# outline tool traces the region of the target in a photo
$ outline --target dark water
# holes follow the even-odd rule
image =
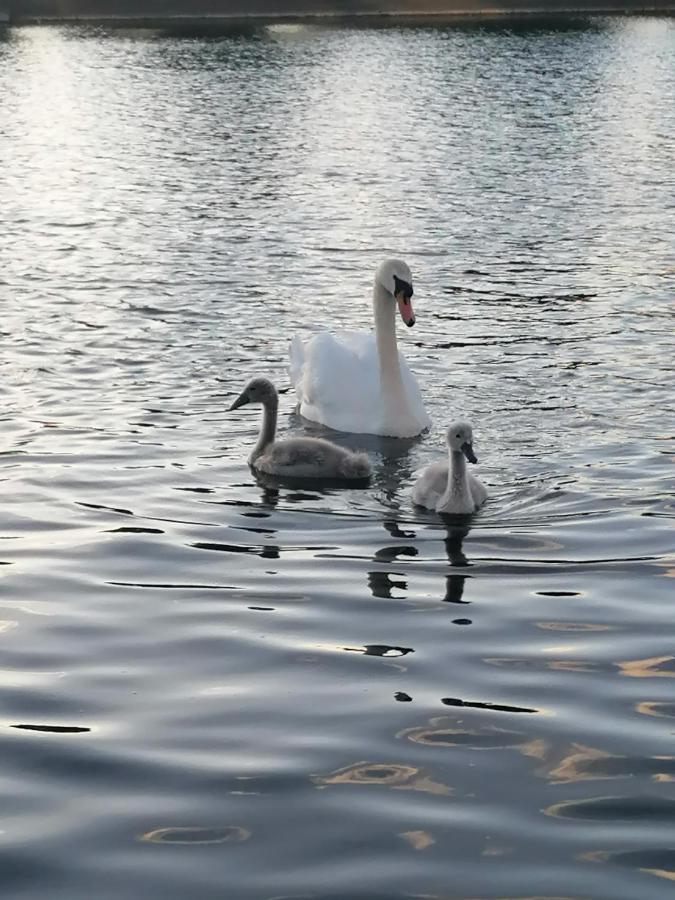
[[[552,26],[347,30],[286,27],[208,37],[40,28],[9,30],[0,43],[2,505],[0,879],[3,897],[84,900],[219,898],[659,898],[672,896],[675,873],[675,437],[674,410],[675,20],[639,17]],[[403,255],[416,275],[418,325],[400,339],[422,386],[435,428],[418,442],[370,442],[376,476],[367,491],[258,486],[244,463],[258,423],[255,411],[224,412],[249,375],[266,373],[284,385],[288,337],[342,324],[368,329],[371,273],[384,255]],[[441,428],[457,415],[469,416],[491,501],[473,522],[445,522],[410,507],[413,472],[442,452]],[[282,430],[302,432],[289,393],[282,399]]]

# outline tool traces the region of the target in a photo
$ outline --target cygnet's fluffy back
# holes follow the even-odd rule
[[[352,452],[323,439],[307,437],[297,437],[276,441],[270,445],[256,461],[255,467],[267,473],[286,476],[348,480],[366,480],[372,473],[371,463],[366,454]]]

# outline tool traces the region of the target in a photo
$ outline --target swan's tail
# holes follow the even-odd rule
[[[364,480],[368,478],[372,475],[372,466],[368,456],[364,453],[354,453],[344,458],[342,465],[342,471],[345,478],[357,480]]]
[[[289,350],[289,373],[290,379],[297,393],[299,402],[303,401],[302,386],[302,377],[305,358],[304,346],[300,337],[296,335],[292,338]]]

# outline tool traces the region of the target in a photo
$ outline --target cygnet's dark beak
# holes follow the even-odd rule
[[[401,290],[395,295],[401,317],[406,325],[411,328],[414,325],[416,320],[411,301],[411,297],[407,290]]]
[[[235,401],[233,402],[228,411],[233,411],[250,402],[246,391],[243,391]]]
[[[464,454],[466,458],[469,462],[474,464],[478,462],[477,458],[474,453],[472,445],[470,442],[466,442],[461,445],[461,449]]]

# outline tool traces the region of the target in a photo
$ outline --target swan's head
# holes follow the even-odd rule
[[[406,325],[411,328],[415,323],[415,317],[411,301],[413,294],[413,282],[411,270],[404,261],[396,259],[389,259],[382,262],[375,273],[375,281],[387,291],[397,302],[400,314]]]
[[[473,463],[477,463],[477,458],[474,453],[472,442],[472,428],[470,424],[460,421],[452,424],[447,428],[446,435],[446,444],[453,450],[462,452],[469,462]]]
[[[255,378],[250,381],[242,392],[233,403],[229,409],[229,411],[235,410],[244,405],[251,403],[258,403],[266,405],[276,404],[278,396],[277,391],[273,383],[269,380],[265,378]]]

